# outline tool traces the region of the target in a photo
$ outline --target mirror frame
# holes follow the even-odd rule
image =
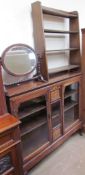
[[[1,56],[1,64],[4,70],[9,74],[13,76],[19,76],[17,77],[25,76],[30,74],[37,68],[38,60],[37,56],[33,48],[26,44],[20,43],[16,43],[18,44],[13,44],[7,47],[3,52]],[[5,56],[8,51],[12,48],[14,47],[18,47],[19,46],[25,47],[31,50],[34,54],[36,58],[36,63],[32,70],[27,72],[28,73],[20,74],[20,75],[12,72],[8,69],[7,68],[4,63]]]

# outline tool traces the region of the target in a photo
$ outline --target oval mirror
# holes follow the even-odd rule
[[[12,45],[7,48],[6,48],[2,54],[1,61],[2,65],[6,72],[14,76],[21,76],[26,75],[31,73],[36,69],[37,63],[37,57],[34,50],[30,46],[23,44],[16,44]]]

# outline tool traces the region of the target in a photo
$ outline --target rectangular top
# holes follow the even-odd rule
[[[77,11],[71,12],[64,11],[62,10],[58,10],[56,9],[43,6],[42,5],[42,10],[44,14],[46,14],[56,16],[68,18],[73,18],[78,17],[78,12]]]
[[[11,97],[13,97],[17,95],[21,95],[21,94],[35,90],[41,88],[51,85],[51,84],[60,82],[65,80],[76,76],[80,76],[81,74],[81,72],[77,72],[73,73],[70,73],[72,74],[68,73],[64,74],[59,76],[59,75],[53,78],[50,78],[50,80],[45,82],[41,81],[32,81],[19,84],[21,85],[9,86],[5,87],[5,92],[6,96]]]
[[[0,135],[3,131],[4,132],[20,124],[20,122],[17,118],[13,116],[8,113],[5,114],[0,116]]]

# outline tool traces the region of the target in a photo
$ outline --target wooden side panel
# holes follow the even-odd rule
[[[81,61],[82,75],[82,112],[83,122],[85,125],[85,29],[80,30],[82,31],[82,54]]]
[[[45,41],[44,34],[43,21],[42,23],[43,19],[43,16],[41,4],[42,3],[38,2],[36,4],[36,2],[32,4],[32,10],[33,24],[34,34],[34,38],[35,50],[39,57],[40,67],[41,74],[45,80],[48,80],[48,76],[47,63],[45,51]]]
[[[75,18],[71,18],[70,21],[70,31],[74,31],[78,33],[72,34],[70,34],[70,48],[79,48],[77,50],[73,51],[70,52],[70,63],[73,64],[77,64],[81,65],[80,52],[80,45],[79,30],[79,19],[77,11],[76,14],[77,12],[77,17]]]

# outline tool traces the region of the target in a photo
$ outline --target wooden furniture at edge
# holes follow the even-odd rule
[[[20,121],[18,119],[7,113],[6,101],[5,97],[3,84],[1,70],[1,64],[0,66],[0,175],[23,175],[22,161],[21,150],[21,145],[20,132],[19,127]]]
[[[82,113],[83,127],[85,132],[85,28],[83,28],[81,29],[82,37],[82,54],[81,61],[82,75],[82,93],[83,91],[82,96]]]
[[[7,113],[0,116],[0,175],[23,175],[22,163],[21,152],[20,147],[21,149],[20,143],[21,145],[20,134],[19,125],[20,123],[18,119]]]
[[[1,73],[1,63],[0,65],[0,115],[1,115],[7,112],[6,103],[6,101],[4,91],[3,83]]]
[[[75,132],[80,129],[81,129],[82,125],[81,118],[81,73],[67,73],[66,75],[62,75],[62,76],[53,78],[47,82],[34,82],[30,82],[24,83],[20,85],[12,87],[6,87],[6,95],[8,107],[10,113],[18,118],[21,122],[20,127],[21,141],[22,147],[23,165],[24,173],[25,173],[29,170],[37,163],[48,154],[54,150],[60,145]]]

